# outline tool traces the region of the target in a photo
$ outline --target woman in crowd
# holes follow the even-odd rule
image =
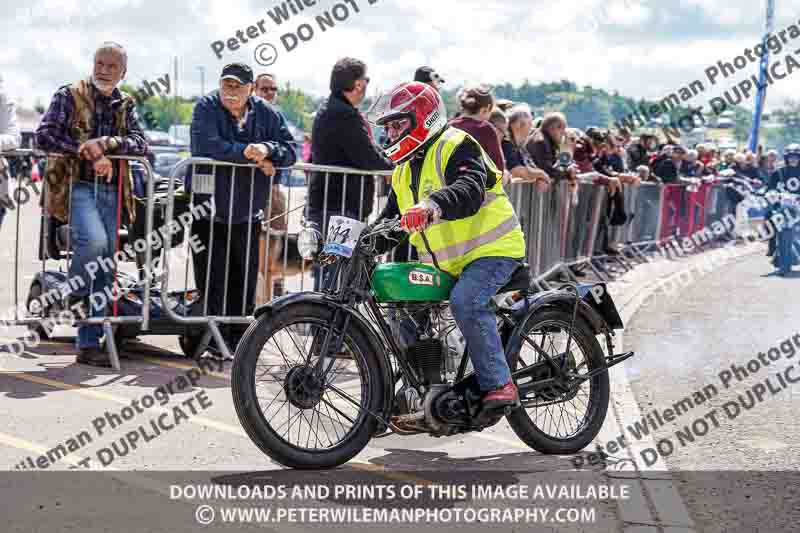
[[[698,150],[694,149],[688,151],[687,154],[686,167],[684,171],[684,176],[692,178],[698,178],[702,176],[704,171],[704,165],[699,160],[699,154]]]
[[[766,155],[766,159],[764,164],[761,170],[761,178],[762,182],[767,183],[771,175],[777,171],[778,165],[778,152],[774,149],[768,151]]]
[[[639,139],[631,143],[626,150],[627,154],[629,168],[637,168],[640,166],[649,164],[649,156],[650,148],[648,145],[648,138],[646,135],[642,135]]]
[[[546,172],[538,168],[526,148],[525,144],[533,129],[533,117],[528,106],[523,104],[511,108],[508,120],[508,133],[501,143],[506,166],[512,177],[523,182],[536,183],[538,189],[541,193],[549,189],[550,179]]]
[[[459,96],[459,102],[462,111],[460,116],[451,121],[450,125],[468,133],[475,138],[500,171],[505,170],[505,163],[496,131],[489,120],[495,101],[492,91],[486,84],[465,89]]]
[[[489,121],[495,129],[499,141],[502,148],[502,143],[507,134],[508,128],[508,120],[504,111],[498,107],[495,107],[490,114]]]
[[[731,168],[734,168],[735,162],[736,164],[735,157],[737,154],[735,150],[731,149],[727,149],[724,153],[724,159],[720,162],[718,166],[718,170],[721,171]]]

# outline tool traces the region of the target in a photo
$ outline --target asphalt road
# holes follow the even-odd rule
[[[678,481],[678,487],[699,531],[750,531],[746,524],[764,531],[793,531],[800,516],[796,503],[791,511],[785,505],[776,517],[775,506],[790,496],[797,503],[799,477],[777,474],[773,471],[797,471],[800,454],[800,425],[797,420],[800,403],[800,384],[790,380],[800,380],[800,334],[800,274],[787,278],[764,276],[772,270],[766,258],[757,254],[731,264],[686,287],[673,298],[662,297],[641,308],[626,330],[626,343],[643,356],[633,358],[626,369],[643,417],[652,414],[658,429],[650,432],[656,444],[664,438],[660,454]],[[675,412],[672,422],[664,420],[667,408]],[[649,459],[639,456],[636,461],[645,462]],[[663,426],[653,411],[661,415]]]
[[[0,442],[3,460],[0,468],[24,477],[0,476],[0,513],[8,510],[13,531],[27,531],[23,524],[34,516],[39,529],[63,530],[65,523],[82,531],[104,531],[102,524],[112,521],[126,531],[148,530],[136,515],[129,516],[124,504],[131,499],[152,500],[153,492],[169,496],[169,482],[179,478],[188,483],[210,483],[215,476],[234,472],[247,481],[265,475],[278,475],[281,468],[258,449],[241,428],[232,403],[229,362],[204,374],[190,386],[181,386],[195,369],[194,363],[182,356],[175,337],[144,336],[123,348],[122,372],[76,364],[70,328],[56,330],[61,336],[17,355],[0,353]],[[505,485],[551,481],[558,484],[573,468],[570,456],[543,456],[522,443],[504,420],[481,433],[438,439],[425,436],[393,436],[374,440],[348,465],[320,481],[353,480],[372,474],[370,483],[398,481],[419,482],[454,479]],[[23,474],[87,468],[123,474],[110,490],[98,480],[84,485],[85,501],[98,502],[90,512],[74,512],[75,502],[68,493],[54,499],[51,495],[61,478],[52,478],[52,490],[45,490]],[[32,277],[42,264],[35,262],[38,225],[36,202],[27,205],[20,220],[19,301],[23,302]],[[13,305],[15,231],[16,221],[12,214],[0,232],[0,305],[5,309]],[[592,501],[594,521],[542,525],[542,531],[617,531],[620,525],[614,500]],[[185,506],[170,507],[170,499],[158,498],[148,512],[163,517],[161,528],[166,531],[188,531],[197,528]],[[145,443],[141,437],[135,447],[124,442],[128,433],[143,425],[153,437],[152,422],[166,412],[165,425],[171,426]],[[171,385],[174,389],[168,401],[140,412],[129,407],[135,399],[140,406],[160,388]],[[465,531],[485,531],[485,525],[475,524],[458,526],[445,524],[437,529]],[[49,461],[46,454],[61,444],[73,453]],[[582,472],[579,477],[584,481],[607,482],[602,472]],[[501,531],[527,531],[529,523],[494,525]],[[25,328],[9,328],[0,334],[7,340],[19,337]],[[109,499],[109,490],[134,491],[118,497]],[[172,410],[179,405],[186,417],[178,419]],[[175,473],[172,479],[158,474],[166,470]],[[144,486],[147,495],[133,490]],[[175,509],[181,510],[174,516],[166,516]],[[89,528],[87,516],[94,517]]]
[[[624,365],[642,416],[655,411],[664,418],[666,409],[680,412],[671,422],[651,431],[657,442],[668,438],[675,448],[663,458],[680,483],[676,484],[700,531],[734,530],[745,521],[773,525],[776,532],[800,518],[790,513],[770,514],[766,498],[781,498],[786,492],[774,475],[741,474],[745,469],[796,470],[798,453],[797,388],[787,385],[773,396],[765,383],[760,393],[764,400],[729,420],[724,405],[771,375],[773,389],[783,387],[776,374],[800,359],[800,342],[794,357],[780,344],[800,331],[795,319],[800,315],[800,279],[761,277],[770,270],[764,257],[753,257],[725,267],[682,289],[674,298],[660,297],[638,311],[624,333],[624,347],[639,354]],[[144,473],[147,480],[126,478],[122,482],[163,494],[165,479],[151,479],[161,471],[182,472],[181,480],[208,484],[215,472],[236,472],[243,476],[278,475],[279,467],[259,451],[241,428],[231,401],[229,363],[204,375],[190,388],[176,386],[195,366],[181,355],[174,337],[142,337],[140,343],[127,345],[121,373],[76,364],[69,336],[14,356],[0,353],[0,447],[4,458],[0,469],[27,468],[54,447],[73,439],[81,444],[69,455],[39,468],[50,471],[89,467],[103,470]],[[342,479],[375,471],[386,480],[424,480],[431,475],[467,474],[475,480],[504,484],[560,481],[573,467],[572,457],[544,456],[525,447],[504,421],[483,433],[441,439],[393,436],[373,441],[351,464],[334,474]],[[117,424],[115,417],[134,400],[140,400],[170,383],[177,387],[165,409],[184,404],[188,417],[148,442],[126,450],[120,440],[133,429],[163,414],[157,407]],[[23,299],[34,272],[38,221],[31,203],[21,219],[19,295]],[[0,302],[5,310],[13,303],[15,220],[7,217],[0,234]],[[577,531],[620,531],[622,521],[614,501],[598,501],[595,524],[557,524],[540,530]],[[37,487],[11,491],[1,486],[5,509],[28,512],[54,505],[52,498],[32,499]],[[769,364],[736,381],[730,364],[745,365],[762,351]],[[59,531],[64,515],[41,512],[38,524]],[[683,445],[675,433],[689,425],[695,441]],[[190,530],[194,522],[168,522],[172,531]],[[685,397],[697,399],[696,391],[707,391],[705,400],[687,407]],[[741,482],[749,488],[731,493],[719,489]],[[602,472],[591,472],[583,480],[607,481]],[[12,328],[1,335],[12,339],[24,331]],[[620,431],[610,416],[605,422],[612,434]],[[530,529],[523,524],[498,528],[504,531]],[[722,469],[732,476],[723,486],[718,479]],[[732,371],[726,389],[719,373]],[[136,531],[136,517],[132,515],[126,531]],[[778,349],[775,362],[767,354],[771,346]],[[794,380],[800,373],[796,370],[782,375]],[[703,477],[682,472],[706,471]],[[636,417],[620,421],[635,426]],[[459,526],[458,531],[485,529]],[[85,516],[73,517],[78,525]]]

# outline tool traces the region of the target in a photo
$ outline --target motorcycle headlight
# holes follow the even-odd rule
[[[301,257],[306,260],[313,260],[320,250],[321,235],[314,226],[306,225],[299,233],[297,243],[298,247],[298,251]]]

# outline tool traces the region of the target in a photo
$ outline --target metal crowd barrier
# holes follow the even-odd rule
[[[37,326],[41,328],[50,316],[30,317],[32,301],[41,309],[46,305],[57,304],[64,312],[63,303],[71,291],[79,285],[83,287],[90,276],[86,273],[76,274],[70,278],[72,262],[71,238],[71,224],[73,216],[73,182],[69,183],[69,207],[66,223],[57,224],[61,229],[58,235],[50,235],[54,226],[49,215],[49,185],[46,175],[42,174],[39,182],[30,183],[24,188],[18,183],[12,195],[11,208],[16,212],[15,223],[15,238],[13,266],[13,318],[4,322],[11,326]],[[40,198],[38,203],[41,208],[38,257],[41,262],[41,269],[34,279],[42,289],[38,297],[28,296],[24,308],[20,302],[20,254],[22,209],[30,202],[32,190]],[[101,325],[107,341],[106,345],[113,368],[119,370],[119,360],[114,339],[114,328],[124,324],[135,324],[145,331],[149,328],[151,301],[151,277],[146,275],[143,281],[144,286],[141,301],[141,314],[121,316],[117,312],[121,289],[118,282],[118,265],[115,265],[113,277],[113,316],[93,316],[89,308],[89,315],[74,322],[74,326],[91,325]],[[154,186],[153,171],[146,157],[109,155],[109,159],[115,163],[123,161],[138,162],[144,168],[146,185],[146,212],[145,231],[148,236],[152,233]],[[0,157],[25,158],[52,158],[65,157],[61,154],[24,149],[0,153]],[[120,251],[120,223],[122,206],[121,197],[121,179],[117,179],[117,209],[116,219],[117,233],[114,237],[115,249],[112,258]],[[66,273],[66,284],[57,278],[51,286],[48,282],[53,272]],[[152,264],[152,249],[148,246],[144,251],[146,265]],[[52,242],[60,237],[66,249],[61,251]],[[94,181],[95,198],[98,192],[98,181]],[[118,177],[122,167],[121,162],[118,167]],[[92,287],[93,279],[87,283]]]
[[[299,163],[270,177],[266,185],[255,164],[237,164],[196,157],[185,158],[173,169],[162,198],[156,198],[154,173],[145,158],[114,156],[141,163],[146,172],[145,231],[148,237],[154,233],[156,215],[163,216],[161,227],[179,227],[180,240],[165,237],[161,251],[161,270],[158,275],[145,275],[140,316],[93,317],[81,323],[102,325],[109,339],[114,327],[126,323],[140,324],[142,332],[150,332],[153,292],[159,293],[161,314],[157,321],[177,324],[185,354],[198,357],[212,342],[223,356],[230,357],[234,341],[252,320],[254,307],[284,293],[313,289],[313,267],[299,257],[294,240],[304,219],[319,221],[324,239],[330,215],[343,215],[371,222],[380,214],[388,198],[390,173]],[[606,187],[593,185],[594,173],[581,175],[576,206],[565,181],[540,194],[533,184],[521,183],[506,187],[526,237],[528,261],[537,284],[557,274],[572,277],[569,267],[586,263],[601,279],[605,270],[601,260],[617,261],[629,270],[624,258],[607,258],[598,247],[607,228],[608,201]],[[645,184],[624,187],[627,210],[633,208],[634,216],[617,232],[636,257],[641,243],[658,243],[723,218],[731,208],[720,186],[704,186],[696,192],[687,192],[684,186]],[[18,212],[14,269],[14,309],[19,301],[20,234]],[[317,210],[310,209],[308,188],[313,180],[323,199]],[[192,295],[193,305],[174,306],[164,303],[174,294]],[[266,205],[257,205],[255,191],[258,183],[266,189]],[[392,259],[409,260],[408,244],[406,250],[394,250]],[[29,325],[39,320],[15,316],[12,325]],[[144,264],[153,265],[153,250],[147,245]],[[113,365],[119,366],[113,341],[109,347]],[[218,174],[222,167],[235,174],[231,179]],[[4,155],[32,156],[31,150]],[[42,256],[42,272],[46,271],[47,255]],[[261,220],[249,215],[264,211]],[[41,238],[47,240],[45,219]],[[160,283],[160,293],[153,285]]]
[[[655,242],[658,238],[662,215],[660,205],[663,200],[663,186],[650,182],[645,182],[635,186],[626,186],[625,193],[633,192],[634,199],[633,217],[626,223],[625,228],[626,243],[632,243]]]
[[[270,271],[277,258],[282,264],[278,278],[286,288],[288,278],[299,278],[299,290],[305,290],[307,281],[305,261],[299,260],[299,272],[289,265],[290,237],[300,231],[298,215],[317,217],[324,237],[330,216],[343,215],[370,221],[376,218],[386,204],[385,185],[390,172],[370,173],[353,169],[300,163],[291,168],[279,169],[266,186],[268,192],[266,205],[256,205],[255,200],[256,180],[263,180],[255,164],[237,164],[196,157],[191,157],[181,161],[173,170],[167,193],[166,221],[175,219],[175,181],[184,173],[191,178],[188,206],[197,205],[200,200],[210,203],[210,216],[215,222],[199,222],[205,226],[200,232],[194,230],[199,221],[188,217],[187,235],[199,236],[205,251],[193,253],[191,265],[188,256],[176,277],[170,255],[172,243],[166,243],[162,292],[174,291],[173,280],[182,278],[187,291],[191,271],[194,283],[202,296],[202,307],[200,311],[182,315],[167,309],[170,318],[179,323],[207,328],[196,344],[198,351],[213,341],[223,356],[230,357],[230,347],[247,324],[251,321],[256,302],[258,272]],[[310,185],[308,172],[323,180],[321,185],[326,199],[319,212],[310,213],[307,188],[305,194],[295,184],[298,176],[306,188]],[[278,231],[279,246],[271,246],[276,220],[286,220],[286,229]],[[234,205],[237,189],[244,190],[244,205]],[[232,177],[217,175],[221,167],[231,168]],[[253,216],[260,211],[264,213],[262,222],[255,220]],[[332,192],[339,197],[333,203],[326,201]],[[359,207],[354,208],[348,199],[354,195]],[[284,204],[283,209],[274,209],[273,202]],[[267,286],[267,299],[275,296]],[[215,232],[222,232],[222,241],[215,237]],[[241,232],[245,235],[246,244],[242,247]],[[271,276],[264,276],[262,280],[268,282]]]

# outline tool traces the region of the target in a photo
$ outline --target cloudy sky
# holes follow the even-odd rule
[[[229,61],[247,61],[257,71],[274,71],[283,80],[318,95],[326,94],[330,67],[336,59],[347,54],[364,59],[369,66],[372,93],[410,78],[417,66],[428,63],[440,71],[450,86],[467,82],[511,83],[550,81],[564,78],[636,97],[661,98],[700,78],[708,90],[690,103],[701,106],[725,86],[710,87],[703,71],[723,58],[728,61],[759,42],[764,30],[764,0],[570,0],[558,2],[547,0],[286,0],[313,5],[279,26],[267,15],[284,0],[107,0],[103,2],[66,0],[5,0],[1,8],[0,30],[5,44],[0,50],[0,73],[11,96],[29,107],[39,98],[46,104],[55,88],[89,74],[94,49],[101,41],[116,40],[129,50],[128,83],[135,85],[173,72],[173,57],[179,57],[179,93],[184,96],[200,93],[200,66],[206,71],[206,91],[214,87],[221,67]],[[219,60],[210,46],[213,41],[226,40],[262,20],[266,33],[239,45],[238,51],[224,50]],[[777,106],[788,97],[798,97],[800,73],[773,86],[767,107]],[[800,20],[800,0],[777,0],[776,29],[780,29]],[[281,37],[308,22],[316,34],[287,53]],[[279,53],[273,66],[263,68],[254,62],[254,52],[260,43],[273,43]],[[314,17],[333,9],[342,21],[323,33]],[[735,80],[745,79],[757,71],[752,63]],[[797,38],[790,50],[800,48]]]

